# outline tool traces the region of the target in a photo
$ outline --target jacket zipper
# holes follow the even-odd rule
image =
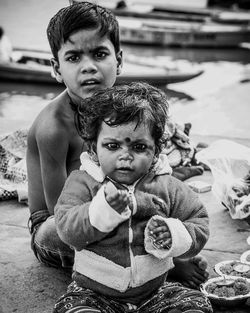
[[[135,275],[136,271],[135,260],[134,262],[134,257],[131,246],[133,239],[133,233],[131,225],[132,218],[133,214],[135,214],[137,210],[137,204],[136,199],[134,194],[135,188],[137,184],[143,177],[142,177],[136,181],[133,185],[127,185],[119,184],[124,187],[128,190],[128,191],[132,201],[132,212],[131,216],[129,220],[129,252],[131,265],[130,278],[131,276],[129,286],[130,288],[132,285],[133,279]],[[111,181],[115,183],[112,179],[108,177]]]
[[[133,214],[137,211],[137,204],[134,193],[136,182],[135,184],[131,186],[127,186],[129,194],[131,198],[132,202],[132,212],[131,216],[129,220],[129,250],[131,265],[131,273],[130,271],[131,277],[129,285],[130,286],[132,286],[133,279],[135,275],[136,269],[133,252],[132,251],[131,245],[133,241],[133,233],[131,225],[132,219]]]

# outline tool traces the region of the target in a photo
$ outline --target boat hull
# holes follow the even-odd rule
[[[194,47],[219,48],[236,47],[242,42],[250,42],[250,26],[229,25],[196,23],[166,21],[162,21],[138,19],[137,20],[130,18],[118,17],[120,26],[121,42],[127,43],[167,46]]]
[[[33,58],[32,64],[26,64],[14,62],[6,64],[0,64],[0,79],[7,81],[15,81],[19,82],[36,83],[59,84],[52,75],[51,67],[47,65],[34,65],[34,60],[39,61],[45,64],[49,64],[49,54],[38,53],[29,51],[19,51],[25,60]],[[152,68],[145,66],[125,63],[124,66],[123,73],[117,77],[116,85],[117,84],[129,83],[133,81],[143,81],[153,85],[159,86],[186,81],[202,74],[204,71],[196,69],[184,72],[180,71],[167,71],[161,68]]]

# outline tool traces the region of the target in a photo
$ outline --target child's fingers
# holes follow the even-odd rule
[[[114,209],[119,213],[120,213],[125,209],[129,202],[129,199],[128,192],[124,190],[120,190],[116,188],[114,184],[112,182],[108,182],[105,187],[104,191],[105,195],[105,197],[110,206]]]
[[[168,239],[162,239],[158,241],[159,240],[155,240],[161,243],[161,246],[165,247],[166,246],[171,246],[172,244],[172,239],[170,238],[166,238]]]
[[[158,240],[166,240],[170,238],[171,238],[171,233],[169,232],[165,232],[163,233],[158,233],[158,235],[154,237]]]
[[[155,223],[157,226],[165,226],[163,225],[167,226],[166,225],[165,221],[160,219],[155,216],[153,216],[152,219]]]
[[[118,190],[118,194],[117,196],[119,200],[120,201],[127,204],[129,203],[129,196],[127,191],[123,190]]]
[[[167,226],[165,225],[163,226],[159,226],[155,227],[152,229],[152,233],[157,236],[159,236],[159,234],[167,232],[169,233],[169,230]]]
[[[106,198],[109,203],[111,201],[118,197],[118,191],[114,184],[112,182],[108,182],[105,187],[104,189],[105,195]]]
[[[148,227],[149,231],[153,231],[152,232],[156,229],[158,225],[157,225],[156,221],[152,220],[150,220],[150,224],[149,222]]]
[[[173,239],[169,238],[165,240],[154,240],[154,243],[160,247],[161,248],[166,249],[170,249],[172,245],[172,240]]]

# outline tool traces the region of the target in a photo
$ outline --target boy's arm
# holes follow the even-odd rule
[[[81,250],[88,245],[105,237],[121,223],[129,219],[131,212],[127,206],[123,212],[119,213],[114,210],[105,199],[104,184],[99,190],[98,185],[85,171],[75,170],[69,176],[66,181],[65,185],[55,208],[55,218],[57,230],[60,237],[65,243],[72,246],[77,250]],[[98,189],[96,195],[93,189]]]
[[[56,131],[56,132],[50,129],[49,128],[45,135],[44,133],[38,135],[37,142],[39,152],[40,160],[41,173],[42,181],[46,204],[49,211],[50,215],[54,215],[54,208],[61,192],[67,177],[66,164],[66,159],[68,151],[68,145],[67,134],[60,130]]]

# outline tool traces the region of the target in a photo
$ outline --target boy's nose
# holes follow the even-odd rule
[[[81,71],[82,73],[87,72],[96,72],[97,70],[95,63],[91,59],[86,57],[86,58],[83,59],[81,66]]]

